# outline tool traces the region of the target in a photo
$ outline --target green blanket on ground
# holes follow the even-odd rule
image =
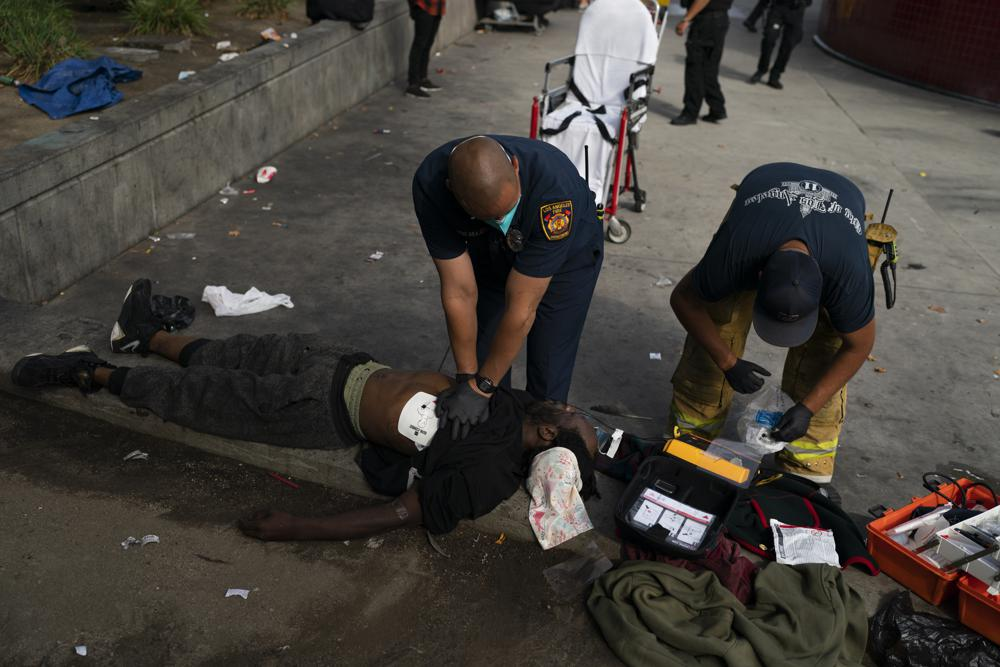
[[[743,606],[710,571],[694,573],[661,563],[646,561],[628,561],[596,580],[587,605],[610,647],[627,665],[688,667],[692,665],[739,667],[835,667],[860,665],[867,641],[867,615],[860,596],[846,584],[840,571],[827,565],[788,566],[770,562],[756,577],[752,607]]]

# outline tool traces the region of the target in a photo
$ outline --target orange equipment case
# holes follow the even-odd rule
[[[956,594],[961,571],[947,573],[893,540],[886,531],[910,519],[913,511],[921,506],[934,508],[945,503],[943,496],[950,498],[956,507],[960,505],[961,496],[954,484],[946,484],[938,487],[938,492],[919,498],[914,497],[911,503],[897,510],[886,510],[884,515],[868,523],[868,550],[878,563],[882,571],[929,603],[939,605]],[[963,478],[956,482],[966,494],[966,504],[971,507],[978,503],[988,508],[993,507],[993,497],[987,489],[981,486],[973,486],[975,481]],[[973,628],[988,636],[990,635],[977,628]]]

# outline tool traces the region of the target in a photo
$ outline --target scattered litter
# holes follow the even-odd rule
[[[908,269],[919,270],[923,270],[927,267],[921,263],[910,262],[904,267]]]
[[[282,36],[272,27],[268,27],[259,33],[261,38],[266,41],[273,41],[278,42],[282,41]]]
[[[856,477],[861,478],[865,478],[868,476],[862,473],[856,473]]]
[[[291,297],[282,293],[272,295],[252,287],[244,294],[234,293],[224,286],[213,286],[209,285],[204,288],[201,301],[209,303],[212,307],[216,316],[238,316],[262,312],[280,306],[290,308],[294,307]]]
[[[218,564],[232,564],[232,562],[226,560],[214,558],[200,554],[195,553],[194,555],[198,558],[207,562]]]
[[[285,49],[290,48],[290,44],[286,42],[285,41],[282,45]]]
[[[923,178],[927,177],[927,172],[923,171],[919,171],[919,176]]]
[[[196,238],[196,233],[187,232],[180,232],[176,233],[169,233],[166,235],[168,239],[175,240],[188,240]]]
[[[192,256],[192,261],[196,261],[197,259],[197,257],[196,256]]]
[[[148,247],[144,252],[148,255],[152,254],[153,250],[153,248],[152,247]]]
[[[495,541],[495,544],[500,545],[502,545],[506,540],[506,535],[503,531]]]
[[[384,542],[384,538],[380,538],[372,537],[367,540],[365,547],[369,549],[377,549],[381,547]]]
[[[74,647],[74,649],[76,654],[85,657],[88,653],[88,649],[86,645],[78,645]]]
[[[242,194],[247,195],[251,195],[256,193],[256,189],[250,188],[242,190]]]
[[[650,352],[649,355],[650,360],[662,360],[662,356],[660,352]]]
[[[151,241],[155,243],[159,242],[161,241],[161,237],[153,235],[150,235],[146,237]]]
[[[93,121],[95,121],[99,120],[99,116],[90,116],[89,119]]]
[[[223,40],[225,41],[220,41],[216,43],[215,48],[217,50],[223,50],[231,48],[232,45],[230,40]]]
[[[978,318],[977,317],[976,322],[979,324],[985,324],[987,320]]]
[[[941,314],[945,313],[946,309],[942,306],[938,305],[930,305],[929,307],[928,305],[928,310]]]
[[[428,531],[426,534],[428,542],[435,551],[442,556],[446,558],[450,558],[449,554],[443,550],[437,542],[433,535]]]
[[[876,361],[877,359],[874,355],[870,354],[868,354],[867,357],[867,361],[872,362]]]
[[[251,591],[248,589],[230,588],[226,591],[225,598],[234,597],[240,597],[246,600]]]
[[[286,223],[285,223],[278,221],[274,221],[270,224],[274,227],[282,228],[286,229],[290,226]]]
[[[261,207],[261,210],[266,211],[271,211],[273,206],[272,202],[267,204]]]
[[[224,197],[220,199],[220,203],[224,205],[228,204],[230,198]]]
[[[233,52],[228,52],[230,53],[225,53],[220,56],[219,59],[222,62],[227,62],[237,58],[240,54]]]
[[[238,230],[232,230],[228,231],[228,236],[234,238],[236,238],[240,236],[241,232]]]
[[[134,450],[126,455],[123,459],[123,461],[136,460],[149,460],[149,454],[140,450]]]
[[[262,184],[270,182],[273,179],[277,172],[276,168],[272,166],[264,166],[257,171],[256,178],[257,183]]]
[[[664,287],[668,286],[673,285],[673,281],[667,277],[661,276],[655,281],[654,286],[659,287]]]
[[[182,81],[196,74],[196,71],[190,70],[187,70],[178,72],[178,81]]]
[[[391,129],[385,128],[378,128],[373,131],[373,134],[380,135],[386,135],[391,134]]]
[[[443,74],[445,73],[445,69],[443,68],[436,68],[436,73],[439,74]]]
[[[239,189],[232,187],[228,182],[227,185],[219,191],[219,194],[225,196],[234,196],[239,194]]]
[[[1000,369],[997,369],[993,371],[993,379],[1000,379]]]
[[[593,581],[613,567],[613,563],[601,551],[595,542],[591,541],[584,547],[582,556],[570,559],[544,570],[543,575],[558,599],[564,601],[576,599]]]
[[[364,159],[366,160],[364,161],[369,161],[374,159],[382,155],[381,151],[376,153]]]
[[[901,472],[897,471],[896,474],[897,478],[901,480],[906,478],[905,477]]]
[[[296,32],[292,32],[290,35],[290,38],[293,39],[298,39],[298,36]]]
[[[300,485],[286,478],[275,472],[269,472],[268,475],[283,484],[293,489],[297,490],[301,488]]]
[[[384,251],[378,250],[369,255],[366,261],[369,262],[375,262],[381,260],[384,256]]]
[[[136,538],[132,536],[127,537],[121,544],[123,550],[127,550],[133,546],[144,546],[153,543],[159,543],[161,539],[156,535],[147,535],[140,538]]]
[[[440,51],[436,51],[434,55],[435,57],[439,57],[441,56],[441,52]]]
[[[883,367],[874,367],[874,372],[881,374],[887,372],[887,369]]]

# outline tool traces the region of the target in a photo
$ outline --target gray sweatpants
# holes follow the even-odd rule
[[[227,339],[207,341],[190,356],[187,367],[136,367],[129,370],[122,385],[120,397],[127,406],[147,409],[165,420],[202,432],[225,437],[297,448],[331,448],[349,446],[338,434],[331,402],[341,400],[333,386],[341,359],[347,355],[357,354],[357,350],[334,345],[314,334],[260,335],[237,335]]]

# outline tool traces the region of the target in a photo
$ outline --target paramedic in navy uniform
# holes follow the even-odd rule
[[[459,381],[455,388],[438,397],[438,415],[458,436],[487,418],[490,397],[498,384],[510,385],[510,367],[527,337],[527,391],[536,398],[566,401],[580,337],[603,260],[603,228],[597,218],[594,196],[572,162],[558,149],[541,141],[509,136],[478,136],[450,141],[427,155],[413,179],[414,206],[428,250],[439,273],[442,301]]]

